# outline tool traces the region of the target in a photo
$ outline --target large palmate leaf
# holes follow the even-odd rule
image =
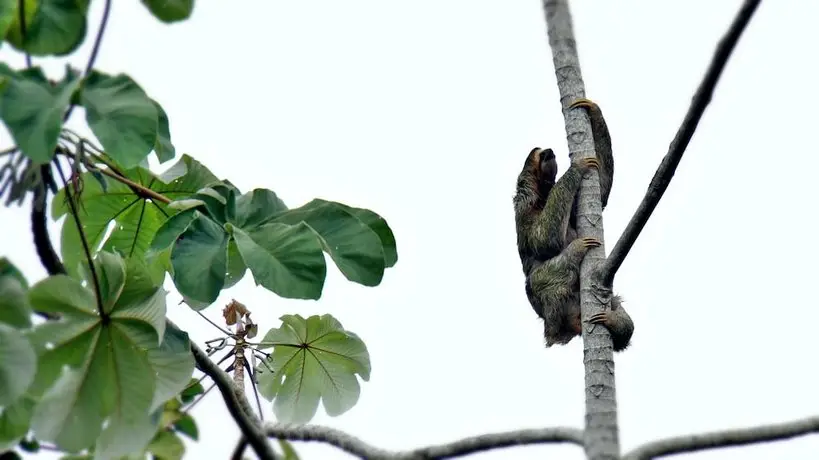
[[[384,219],[369,210],[353,208],[337,203],[318,199],[291,211],[271,190],[257,189],[237,197],[239,191],[225,183],[202,188],[188,198],[172,203],[171,207],[182,211],[164,223],[154,238],[151,251],[170,250],[175,284],[193,309],[201,309],[211,304],[223,289],[236,283],[249,268],[256,283],[285,298],[317,299],[321,296],[326,274],[326,266],[322,250],[327,252],[349,280],[373,287],[381,282],[385,267],[394,265],[397,259],[394,236]]]
[[[29,335],[39,354],[37,374],[29,394],[36,397],[42,395],[33,415],[32,428],[39,440],[51,441],[65,451],[78,451],[95,443],[102,432],[104,420],[109,420],[104,446],[126,445],[140,451],[150,440],[151,435],[144,438],[142,445],[133,446],[127,430],[145,424],[165,367],[152,362],[150,353],[159,349],[159,341],[165,334],[165,291],[153,282],[141,265],[134,263],[124,264],[118,255],[102,252],[95,261],[95,270],[101,278],[100,289],[103,294],[98,300],[93,292],[76,280],[63,275],[49,277],[33,286],[29,293],[29,301],[35,309],[62,314],[62,320],[39,325]],[[187,383],[188,375],[180,380]],[[124,267],[124,276],[119,276]]]
[[[84,40],[86,33],[86,18],[88,1],[66,0],[25,0],[25,35],[23,35],[18,13],[15,7],[15,14],[10,24],[6,40],[19,50],[35,55],[65,55],[74,51]]]
[[[68,69],[64,80],[55,86],[50,84],[38,67],[18,72],[12,72],[4,64],[0,64],[0,95],[0,116],[13,136],[15,142],[26,156],[38,163],[47,163],[53,156],[59,134],[62,127],[62,118],[75,92],[79,88],[80,80],[74,72]]]
[[[88,172],[82,176],[83,188],[78,209],[84,232],[90,246],[96,248],[103,242],[102,249],[118,253],[131,258],[144,258],[156,231],[165,221],[178,211],[162,203],[136,194],[130,187],[115,181],[108,181],[107,191]],[[163,175],[157,176],[140,167],[125,172],[129,179],[172,200],[187,197],[201,188],[218,180],[207,168],[185,154],[179,161]],[[68,274],[76,275],[79,266],[85,257],[75,223],[69,218],[63,224],[61,238],[61,251]],[[65,196],[65,190],[60,190],[53,200],[52,215],[56,220],[70,211]],[[164,271],[166,267],[161,264],[152,264],[152,270]],[[109,226],[113,226],[110,236],[104,238]]]
[[[356,373],[365,381],[369,380],[371,366],[366,346],[357,335],[344,329],[340,323],[330,315],[315,315],[305,319],[299,315],[283,315],[281,328],[270,330],[265,336],[262,343],[263,348],[273,347],[273,351],[268,359],[257,367],[260,391],[266,399],[275,400],[273,408],[277,419],[282,422],[305,423],[314,417],[320,399],[330,416],[340,415],[350,409],[359,400],[360,388]]]

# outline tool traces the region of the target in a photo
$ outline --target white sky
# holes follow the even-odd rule
[[[563,170],[568,162],[562,117],[540,1],[493,0],[335,1],[304,0],[296,2],[247,2],[234,9],[226,2],[198,2],[192,20],[172,26],[159,25],[137,2],[116,2],[97,66],[108,73],[127,72],[167,110],[178,154],[189,153],[245,191],[257,186],[273,189],[293,208],[317,196],[371,209],[385,216],[397,236],[399,261],[376,289],[348,283],[333,265],[320,302],[284,300],[254,284],[249,273],[206,313],[218,322],[222,305],[234,297],[250,307],[263,332],[278,325],[279,315],[330,313],[367,342],[374,369],[356,407],[336,419],[319,412],[314,422],[341,428],[385,448],[404,449],[485,432],[559,425],[582,426],[584,410],[582,342],[544,350],[541,325],[527,302],[515,243],[512,204],[516,177],[531,146],[553,147]],[[814,171],[819,167],[815,142],[819,71],[815,61],[819,2],[764,1],[741,41],[669,189],[614,282],[636,324],[632,348],[616,357],[621,441],[624,451],[660,437],[794,419],[819,413],[815,342],[819,303],[811,290],[817,256]],[[572,9],[587,95],[601,104],[612,132],[617,166],[605,222],[609,249],[637,206],[678,127],[716,45],[739,6],[740,0],[671,2],[575,0]],[[239,433],[215,391],[194,410],[202,441],[188,444],[189,458],[228,458]],[[31,242],[27,208],[3,209],[1,249],[33,280],[44,276]],[[756,447],[729,449],[674,458],[721,459],[816,459],[819,436]],[[474,455],[475,459],[583,458],[579,447],[537,446]],[[169,314],[200,342],[218,336],[217,331],[180,305],[175,291],[169,297]],[[302,458],[351,458],[331,447],[297,443]],[[23,60],[4,47],[0,59],[19,67]],[[84,66],[91,38],[71,63]],[[76,111],[70,126],[84,126],[82,109]],[[61,76],[62,63],[50,63],[51,77]],[[92,17],[99,18],[102,2],[94,2]]]

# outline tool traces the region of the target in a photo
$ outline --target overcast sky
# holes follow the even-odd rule
[[[559,425],[581,427],[584,417],[582,342],[544,349],[541,324],[528,304],[516,248],[512,202],[517,174],[532,146],[553,147],[563,172],[568,162],[564,127],[540,1],[534,0],[299,1],[295,2],[198,2],[191,21],[169,26],[156,22],[138,2],[116,2],[96,67],[109,73],[128,72],[168,112],[177,153],[189,153],[242,189],[272,188],[293,208],[317,196],[375,210],[387,219],[397,237],[399,260],[376,289],[351,284],[331,265],[321,301],[284,300],[254,284],[250,273],[205,313],[219,322],[221,306],[234,298],[246,304],[263,331],[278,326],[280,314],[332,314],[367,343],[373,366],[371,381],[363,384],[360,402],[344,415],[330,419],[320,407],[314,422],[341,428],[383,448],[405,449],[486,432]],[[819,166],[814,108],[819,100],[817,1],[764,1],[739,44],[668,191],[619,273],[614,285],[637,326],[631,348],[616,357],[619,418],[623,451],[662,437],[819,415],[815,339],[817,326],[815,172]],[[632,215],[680,123],[716,45],[740,5],[740,0],[670,2],[575,0],[571,6],[587,95],[601,105],[612,133],[616,163],[614,186],[604,217],[609,250]],[[228,458],[239,433],[215,391],[193,410],[201,432],[201,442],[188,444],[189,458]],[[26,209],[3,209],[1,250],[34,281],[46,275],[35,256]],[[674,457],[703,459],[814,459],[819,451],[819,436],[772,444]],[[475,454],[475,459],[583,458],[580,447],[546,445]],[[201,344],[219,332],[181,305],[169,281],[169,314]],[[296,444],[304,459],[352,458],[320,444]],[[24,61],[4,46],[0,59],[18,68]],[[83,67],[91,45],[91,36],[71,64]],[[76,110],[69,125],[87,133],[82,110]],[[60,77],[63,60],[46,62],[51,77]],[[96,22],[103,2],[96,1],[91,16]]]

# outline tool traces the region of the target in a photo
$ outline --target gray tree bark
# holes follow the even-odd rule
[[[591,460],[617,460],[620,456],[613,350],[611,338],[606,327],[590,325],[585,322],[588,317],[603,310],[605,304],[610,300],[611,292],[592,281],[592,273],[605,258],[605,246],[601,246],[588,252],[581,266],[580,296],[582,317],[584,321],[582,337],[584,350],[586,408],[584,442],[587,458]],[[543,5],[546,18],[548,38],[550,44],[564,118],[570,157],[594,157],[595,153],[590,122],[584,110],[567,108],[572,102],[586,96],[581,72],[568,0],[544,0]],[[579,237],[593,237],[603,242],[604,236],[600,190],[597,171],[591,171],[583,180],[578,196],[577,230]]]

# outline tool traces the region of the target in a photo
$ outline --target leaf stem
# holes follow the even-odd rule
[[[221,327],[211,320],[206,316],[199,311],[196,311],[196,313],[216,328],[227,336],[235,339],[235,334],[232,333],[228,331]]]
[[[78,212],[76,205],[72,196],[65,176],[57,158],[55,158],[54,163],[61,178],[66,195],[66,199],[70,207],[72,216],[78,231],[88,264],[95,291],[97,303],[97,308],[100,315],[103,319],[107,316],[104,311],[100,285],[92,255]]]
[[[118,174],[110,169],[106,169],[94,168],[98,171],[105,175],[114,179],[128,186],[139,196],[143,198],[149,198],[153,200],[161,202],[165,204],[170,204],[171,200],[167,197],[156,192],[155,191]],[[86,162],[86,166],[90,166],[90,163]]]

